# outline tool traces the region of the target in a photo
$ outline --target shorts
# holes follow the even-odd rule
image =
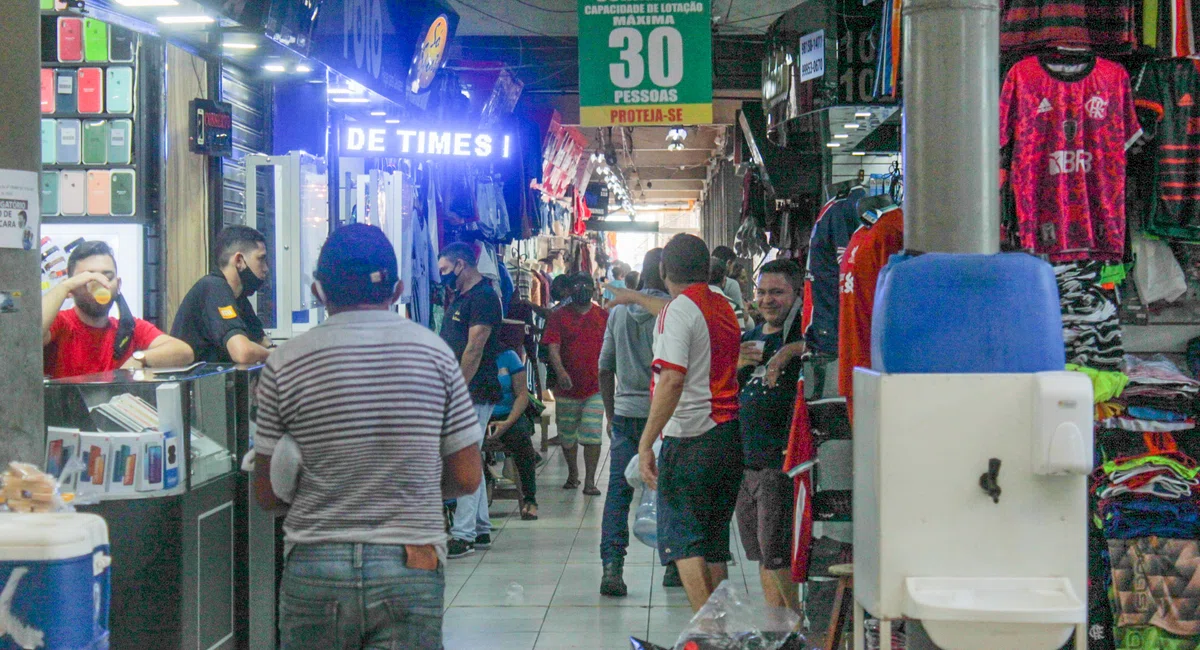
[[[568,447],[578,444],[586,446],[597,446],[602,444],[603,432],[604,406],[602,396],[598,393],[590,397],[582,399],[556,397],[556,423],[562,446]]]
[[[730,525],[734,513],[742,477],[742,449],[738,420],[718,425],[700,436],[689,438],[665,437],[659,459],[657,520],[659,555],[663,565],[683,558],[702,557],[709,563],[721,563],[730,561]]]
[[[792,561],[792,546],[795,491],[794,480],[775,467],[758,470],[746,468],[735,508],[740,536],[748,560],[762,563],[763,568],[774,571],[791,567]]]

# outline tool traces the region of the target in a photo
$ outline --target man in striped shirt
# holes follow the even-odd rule
[[[280,643],[283,650],[315,648],[337,650],[383,646],[440,650],[447,534],[442,519],[442,500],[473,493],[482,479],[478,444],[483,436],[457,360],[439,336],[389,310],[402,291],[394,251],[381,229],[353,224],[336,230],[322,248],[312,290],[331,315],[323,324],[279,347],[267,360],[258,388],[255,489],[260,505],[285,512],[286,563],[280,597]],[[271,488],[270,463],[277,444],[286,433],[294,439],[303,462],[292,504],[281,503]]]

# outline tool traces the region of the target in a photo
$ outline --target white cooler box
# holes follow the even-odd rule
[[[0,650],[107,650],[109,646],[110,567],[111,561],[107,527],[103,517],[85,513],[31,514],[0,513],[0,646]]]

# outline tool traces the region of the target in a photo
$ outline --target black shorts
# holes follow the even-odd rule
[[[795,490],[794,481],[776,467],[758,470],[746,469],[738,498],[736,515],[741,538],[748,560],[761,563],[766,570],[778,570],[792,566],[792,545]]]
[[[702,557],[709,563],[727,562],[732,559],[730,551],[730,528],[742,477],[742,447],[740,437],[739,424],[736,420],[718,425],[700,436],[691,438],[664,438],[659,461],[657,518],[659,555],[663,565],[683,558]]]

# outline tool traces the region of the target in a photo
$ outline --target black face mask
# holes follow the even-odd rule
[[[592,293],[591,289],[579,289],[573,296],[573,304],[581,306],[591,303]]]
[[[252,296],[264,283],[264,279],[259,278],[248,266],[238,271],[239,277],[243,288],[242,295],[246,297]]]

